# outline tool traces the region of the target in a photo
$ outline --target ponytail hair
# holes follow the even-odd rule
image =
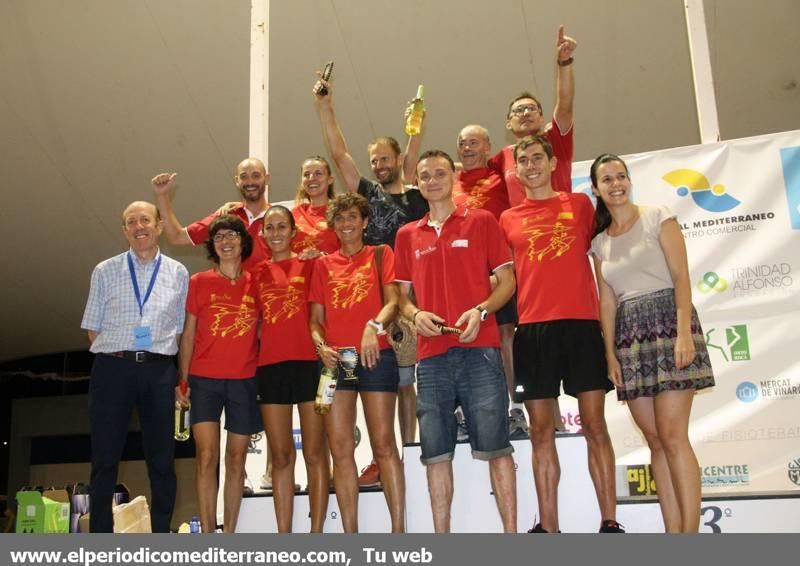
[[[610,226],[612,219],[610,212],[601,197],[597,194],[594,221],[594,232],[592,238],[603,232]],[[597,171],[601,165],[611,162],[618,162],[622,164],[628,177],[630,177],[627,165],[621,158],[613,154],[605,153],[597,157],[592,164],[590,168],[590,176],[593,188],[597,190]]]

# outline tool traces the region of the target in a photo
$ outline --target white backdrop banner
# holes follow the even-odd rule
[[[706,335],[717,386],[695,396],[690,433],[701,465],[704,493],[724,491],[800,491],[800,343],[795,332],[800,326],[800,130],[725,142],[623,156],[630,169],[634,200],[641,205],[666,205],[676,213],[687,244],[694,302]],[[649,453],[625,406],[611,394],[606,404],[609,431],[615,446],[618,465],[627,470],[628,485],[619,485],[621,494],[639,495],[652,489],[643,465],[649,462]],[[573,165],[573,191],[590,193],[589,161]],[[576,401],[562,396],[562,418],[572,432],[581,429]]]

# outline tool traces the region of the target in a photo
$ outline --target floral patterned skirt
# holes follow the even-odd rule
[[[673,289],[663,289],[658,291],[623,301],[618,306],[616,316],[616,329],[615,342],[617,354],[622,370],[623,386],[617,388],[618,399],[624,401],[637,399],[642,396],[652,397],[663,391],[685,390],[690,389],[698,390],[714,386],[714,377],[702,330],[696,311],[692,306],[691,331],[696,350],[695,358],[690,365],[682,369],[675,368],[674,348],[677,337],[677,314]]]

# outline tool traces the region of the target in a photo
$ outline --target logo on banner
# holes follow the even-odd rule
[[[800,396],[800,384],[794,383],[788,378],[777,378],[773,379],[763,380],[759,382],[760,388],[760,396],[765,399],[774,399],[783,400],[792,399]]]
[[[727,290],[729,285],[727,279],[720,277],[716,272],[707,272],[697,284],[697,289],[701,292],[705,294],[715,291],[721,293]]]
[[[715,349],[719,351],[726,362],[737,361],[747,361],[751,359],[749,344],[749,339],[747,326],[742,324],[730,326],[724,329],[724,344],[714,343],[723,337],[716,337],[712,338],[712,334],[716,333],[718,329],[712,328],[706,332],[705,337],[707,347]]]
[[[732,464],[734,465],[710,466],[705,466],[701,467],[701,479],[703,487],[734,487],[750,485],[749,464]]]
[[[730,278],[732,282],[732,289],[734,296],[786,295],[790,293],[793,286],[792,265],[787,262],[780,263],[752,265],[730,268]]]
[[[579,412],[572,412],[571,410],[567,410],[561,413],[561,418],[562,424],[566,432],[573,433],[583,433],[581,416]]]
[[[800,230],[800,146],[781,148],[780,151],[787,201],[789,215],[791,227],[796,230]]]
[[[741,402],[748,403],[756,401],[759,396],[759,389],[754,383],[747,381],[739,383],[736,389],[736,396]]]
[[[662,178],[677,189],[677,194],[682,197],[690,195],[696,205],[709,212],[719,213],[731,210],[740,204],[739,200],[728,194],[724,185],[720,184],[712,185],[702,173],[689,169],[678,169],[666,173]]]
[[[788,467],[788,476],[791,482],[800,487],[800,458],[797,458],[789,462]]]
[[[648,496],[657,494],[655,481],[652,475],[651,467],[648,463],[643,465],[630,465],[626,466],[626,475],[628,487],[628,494],[631,496]]]

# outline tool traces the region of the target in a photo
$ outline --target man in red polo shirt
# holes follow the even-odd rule
[[[263,162],[259,159],[250,157],[238,164],[234,179],[235,185],[243,200],[225,212],[239,217],[244,223],[254,242],[253,253],[243,264],[246,269],[257,265],[271,255],[261,235],[264,214],[269,206],[266,195],[266,188],[270,177]],[[155,176],[151,181],[157,205],[164,222],[164,232],[170,245],[198,245],[206,241],[210,225],[219,215],[218,210],[203,218],[184,227],[179,221],[172,206],[170,194],[176,183],[177,173],[162,173]]]
[[[417,414],[419,419],[422,461],[426,468],[435,532],[449,532],[453,489],[452,460],[455,452],[456,432],[455,407],[461,404],[466,418],[473,458],[488,461],[492,485],[505,532],[516,532],[516,477],[507,423],[508,398],[499,352],[500,339],[493,313],[508,301],[514,292],[515,284],[509,251],[493,215],[486,211],[457,207],[452,198],[455,167],[449,155],[439,150],[430,150],[421,155],[417,168],[419,186],[430,207],[430,213],[417,222],[407,224],[398,231],[396,242],[396,277],[403,289],[401,304],[404,314],[415,321],[418,333],[418,387]],[[412,285],[416,298],[416,306],[407,299]],[[497,286],[492,290],[488,275],[496,274]]]
[[[615,459],[604,416],[605,396],[613,387],[609,379],[600,325],[597,290],[587,255],[593,235],[594,209],[587,195],[558,192],[552,187],[552,174],[559,165],[548,142],[542,135],[520,140],[514,151],[518,176],[526,187],[527,197],[523,203],[501,214],[500,224],[514,255],[514,268],[519,282],[518,295],[519,324],[514,338],[515,400],[524,402],[531,420],[532,459],[540,521],[528,532],[539,533],[558,533],[557,496],[560,468],[556,449],[552,405],[560,394],[562,381],[565,393],[577,398],[588,452],[589,469],[599,504],[601,519],[600,532],[624,533],[616,521]]]
[[[574,94],[573,55],[577,44],[574,38],[566,36],[563,25],[559,27],[556,49],[557,76],[556,83],[556,101],[552,122],[546,123],[541,104],[536,97],[529,93],[525,92],[516,97],[510,104],[507,112],[506,127],[517,140],[533,135],[544,135],[552,147],[559,164],[553,175],[553,188],[560,192],[571,192],[571,167],[573,156],[573,110]],[[525,188],[517,177],[513,155],[514,144],[505,147],[489,160],[488,166],[504,177],[508,190],[510,206],[516,206],[526,198]]]

